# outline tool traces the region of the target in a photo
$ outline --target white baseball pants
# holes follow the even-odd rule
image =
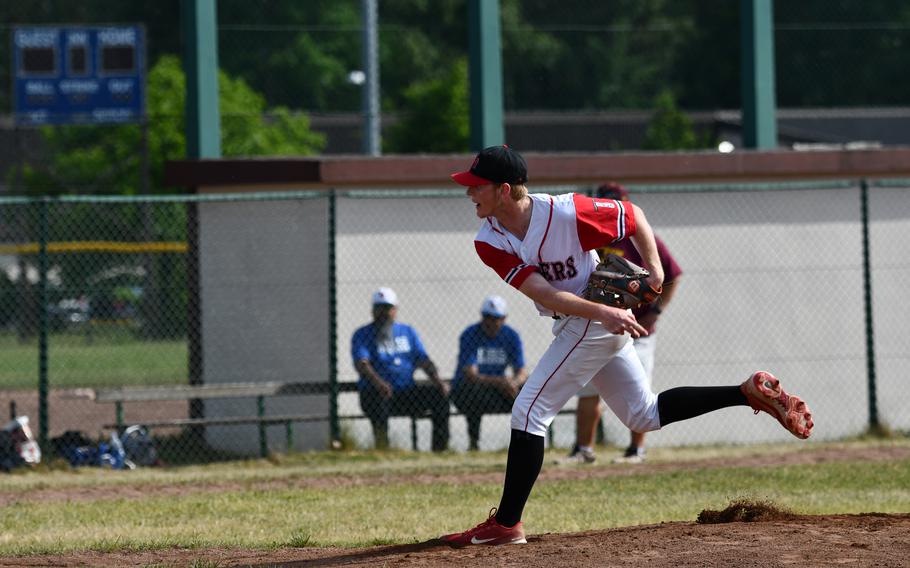
[[[645,386],[651,390],[653,383],[653,373],[657,340],[657,336],[655,332],[654,334],[638,338],[633,340],[633,345],[645,372]],[[580,389],[578,393],[578,398],[595,396],[599,394],[593,382],[589,382],[588,384]]]
[[[591,382],[605,402],[627,428],[640,433],[660,429],[656,395],[650,390],[646,373],[636,353],[630,335],[615,335],[609,332],[598,322],[572,316],[556,321],[553,326],[554,339],[521,390],[513,406],[511,420],[511,428],[543,437],[558,412],[582,387]]]

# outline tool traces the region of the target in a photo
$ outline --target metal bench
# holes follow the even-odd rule
[[[121,431],[127,426],[123,405],[127,402],[139,402],[241,398],[256,398],[257,409],[256,416],[181,418],[141,422],[148,427],[172,427],[258,424],[259,430],[260,456],[268,456],[266,430],[269,425],[285,424],[288,449],[293,446],[293,423],[327,421],[331,417],[327,414],[302,414],[266,415],[265,402],[267,397],[302,395],[329,394],[333,386],[328,382],[262,382],[258,383],[232,383],[201,385],[177,385],[94,389],[94,401],[100,403],[115,403],[115,421],[103,426]],[[356,383],[344,382],[336,384],[337,392],[357,391]],[[348,419],[367,418],[362,415],[338,417]]]
[[[260,455],[265,458],[268,454],[266,430],[268,426],[284,424],[288,448],[293,447],[293,424],[301,422],[317,422],[330,420],[329,414],[307,414],[265,415],[265,399],[269,397],[330,394],[332,386],[329,382],[263,382],[259,383],[231,383],[200,385],[177,385],[94,389],[94,401],[100,403],[115,403],[115,422],[102,425],[121,432],[127,425],[124,415],[123,404],[127,402],[139,402],[236,398],[255,398],[257,402],[257,412],[255,416],[196,418],[178,418],[141,422],[147,427],[172,427],[258,424]],[[411,443],[414,450],[417,446],[417,419],[430,418],[428,414],[421,416],[411,416]],[[338,392],[357,392],[357,382],[340,382],[335,385]],[[365,414],[337,416],[341,420],[368,419]],[[575,414],[575,409],[562,409],[559,414]],[[548,433],[549,442],[553,443],[552,427]],[[453,409],[449,416],[457,416],[461,414]]]

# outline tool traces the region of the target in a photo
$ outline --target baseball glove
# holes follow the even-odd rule
[[[661,289],[655,290],[643,281],[650,275],[649,271],[615,254],[608,254],[602,263],[598,265],[589,278],[584,297],[588,300],[620,308],[634,308],[644,304],[654,302],[660,295]]]

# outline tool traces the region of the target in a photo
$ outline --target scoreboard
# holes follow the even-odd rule
[[[18,125],[121,123],[141,121],[144,116],[145,102],[145,48],[144,27],[138,26],[60,27],[43,26],[14,28],[12,36],[14,115]]]

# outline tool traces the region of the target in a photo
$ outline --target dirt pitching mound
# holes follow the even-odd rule
[[[334,548],[261,550],[217,549],[172,549],[151,551],[106,553],[88,552],[59,556],[36,556],[0,559],[0,566],[199,567],[273,567],[280,568],[349,566],[365,568],[379,566],[444,568],[459,567],[509,567],[534,568],[612,566],[662,568],[685,566],[706,566],[710,567],[827,566],[840,565],[890,567],[905,566],[910,554],[910,514],[878,514],[812,516],[791,514],[771,508],[767,510],[752,503],[734,503],[716,516],[731,519],[712,523],[698,522],[675,522],[578,533],[530,535],[528,544],[494,547],[475,546],[455,549],[434,540],[411,544],[353,549]]]
[[[742,499],[733,501],[730,505],[721,511],[709,510],[703,510],[698,516],[696,522],[703,524],[710,524],[740,522],[750,522],[795,520],[798,516],[789,511],[780,508],[768,501],[759,501]]]

